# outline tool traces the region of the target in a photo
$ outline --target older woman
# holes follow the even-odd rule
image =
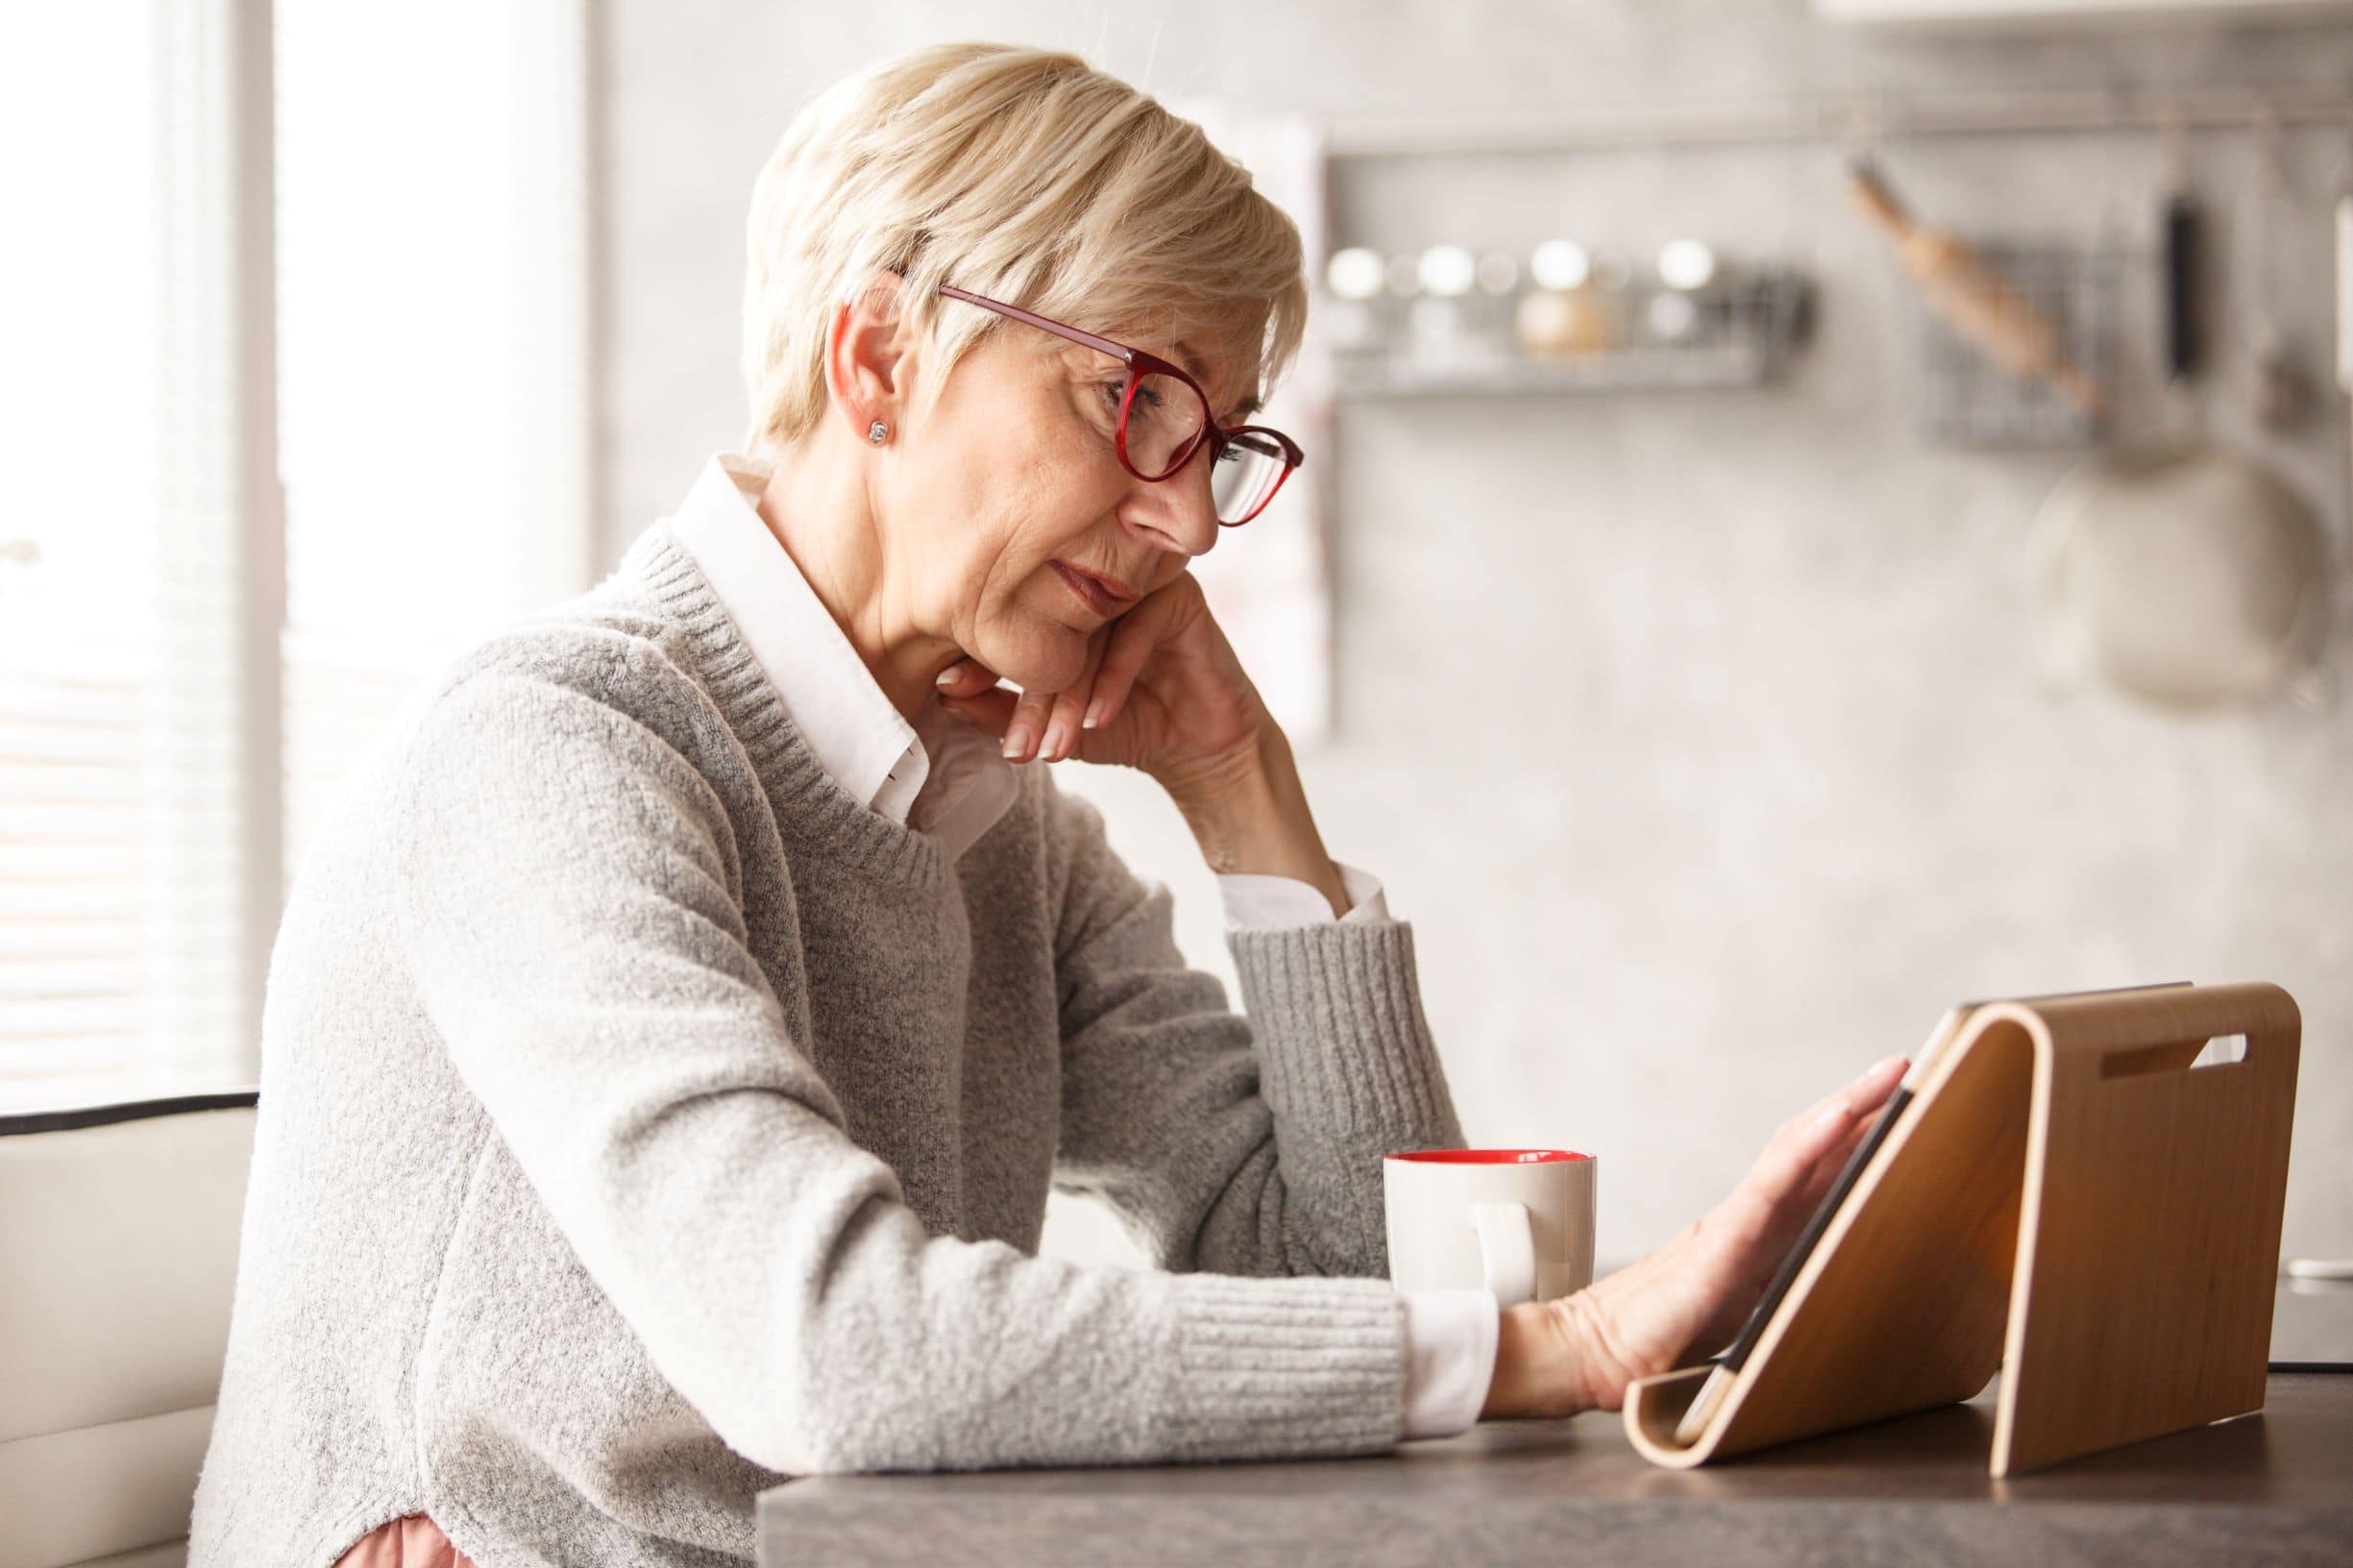
[[[1295,230],[1194,127],[1068,56],[965,45],[919,53],[839,86],[797,118],[757,182],[746,307],[752,428],[596,589],[483,643],[430,684],[357,771],[292,891],[270,974],[262,1102],[229,1355],[193,1525],[193,1563],[710,1563],[752,1556],[754,1493],[797,1472],[1363,1453],[1498,1416],[1615,1406],[1627,1382],[1727,1335],[1894,1076],[1887,1063],[1778,1135],[1738,1190],[1662,1251],[1576,1295],[1499,1311],[1483,1291],[1400,1294],[1385,1279],[1380,1157],[1462,1139],[1417,997],[1411,939],[1369,877],[1327,856],[1287,750],[1186,567],[1268,502],[1301,453],[1247,420],[1298,342],[1305,299]],[[1172,944],[1167,898],[1111,853],[1095,811],[1057,791],[1042,764],[1072,758],[1141,768],[1167,789],[1227,889],[1245,1017]],[[1161,1267],[1089,1267],[1034,1254],[1050,1186],[1106,1199]]]

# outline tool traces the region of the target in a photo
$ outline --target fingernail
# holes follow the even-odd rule
[[[1048,725],[1041,746],[1041,756],[1049,759],[1057,759],[1066,732],[1065,727],[1059,720]]]
[[[958,668],[952,665],[939,674],[936,679],[936,685],[944,687],[949,685],[958,678]]]
[[[1091,730],[1096,727],[1101,717],[1104,705],[1103,700],[1099,698],[1091,702],[1082,721],[1082,728]]]
[[[1029,736],[1026,727],[1018,725],[1009,727],[1004,742],[1003,756],[1008,759],[1017,759],[1027,748]]]

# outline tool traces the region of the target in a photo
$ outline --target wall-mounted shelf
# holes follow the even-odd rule
[[[1752,386],[1773,379],[1776,358],[1761,343],[1744,342],[1682,350],[1633,349],[1555,359],[1519,358],[1490,367],[1431,369],[1341,361],[1335,365],[1334,395],[1342,402],[1385,401],[1434,397],[1517,396],[1562,393]]]
[[[1331,356],[1333,395],[1341,401],[1742,387],[1772,381],[1802,345],[1810,330],[1812,288],[1805,276],[1788,267],[1764,264],[1687,292],[1651,281],[1625,281],[1558,291],[1522,285],[1501,295],[1458,300],[1385,297],[1370,301],[1324,301],[1319,306],[1339,334]],[[1531,334],[1531,310],[1545,327]],[[1426,321],[1420,313],[1433,305],[1439,308]]]

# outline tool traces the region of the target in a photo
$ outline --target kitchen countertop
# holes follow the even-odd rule
[[[807,1477],[760,1495],[760,1561],[797,1568],[898,1564],[1218,1564],[1220,1568],[1294,1568],[1343,1560],[1353,1568],[1566,1556],[1628,1565],[1923,1560],[1942,1563],[2329,1564],[2353,1563],[2353,1373],[2274,1372],[2264,1411],[1996,1482],[1986,1474],[1998,1384],[1969,1402],[1679,1472],[1654,1467],[1630,1450],[1616,1412],[1590,1412],[1568,1420],[1488,1421],[1457,1437],[1407,1443],[1380,1457],[1295,1461]],[[2273,1362],[2353,1360],[2353,1286],[2283,1287],[2274,1319]]]

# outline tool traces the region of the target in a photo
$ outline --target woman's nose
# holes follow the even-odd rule
[[[1178,472],[1157,481],[1137,480],[1138,503],[1130,516],[1133,524],[1155,537],[1155,544],[1189,557],[1205,553],[1215,545],[1221,531],[1215,513],[1212,482],[1213,453],[1205,440]]]

